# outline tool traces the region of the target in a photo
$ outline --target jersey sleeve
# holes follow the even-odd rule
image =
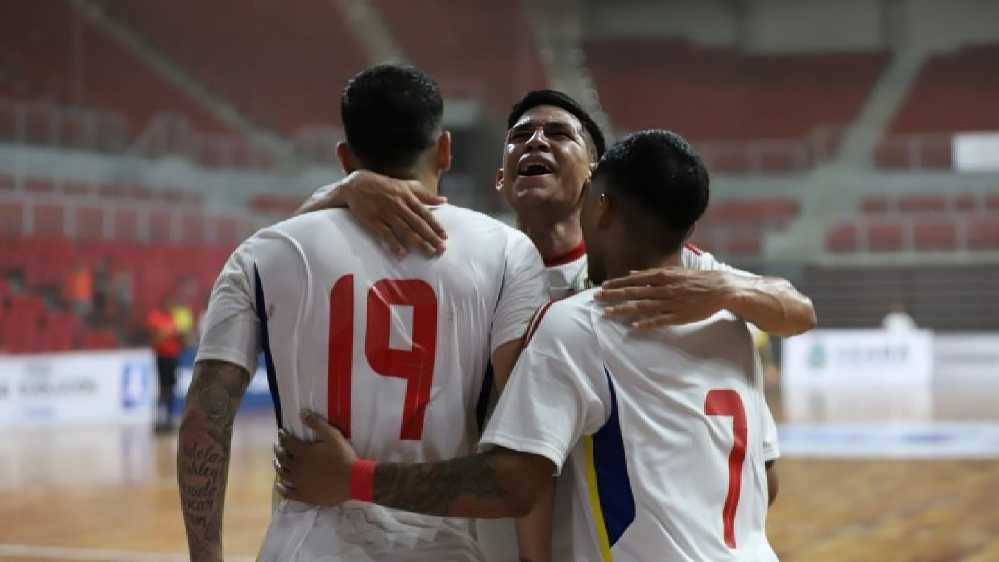
[[[251,252],[252,240],[244,243],[231,255],[217,279],[212,291],[207,310],[203,316],[202,335],[196,360],[218,360],[236,364],[252,373],[256,370],[256,361],[260,348],[260,328],[254,303],[255,273]]]
[[[492,322],[490,337],[490,353],[494,352],[499,346],[523,336],[536,311],[548,301],[548,279],[541,257],[532,242],[522,232],[511,230],[505,245],[505,264],[500,292]]]
[[[682,249],[681,256],[684,267],[691,269],[703,271],[718,271],[753,277],[758,275],[731,266],[718,260],[710,253],[689,245],[685,245]]]
[[[760,398],[760,414],[762,418],[763,428],[763,438],[762,449],[765,461],[768,462],[775,460],[780,457],[777,427],[771,411],[766,401],[764,394],[761,392],[758,394]]]
[[[608,419],[610,398],[596,342],[587,316],[573,313],[573,309],[561,302],[551,306],[515,367],[480,442],[480,450],[495,446],[545,456],[554,463],[558,474],[569,454],[581,437],[597,431]]]

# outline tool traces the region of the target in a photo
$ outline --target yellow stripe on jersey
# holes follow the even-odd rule
[[[610,543],[599,493],[594,453],[593,436],[584,437],[587,488],[596,531],[596,535],[602,562],[612,562],[613,558],[610,548]]]

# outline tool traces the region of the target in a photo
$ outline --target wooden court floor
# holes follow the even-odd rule
[[[108,428],[72,430],[5,431],[0,440],[0,561],[125,560],[155,562],[184,560],[185,544],[176,488],[174,462],[175,444],[173,438],[155,438],[144,428]],[[781,494],[768,519],[769,535],[782,560],[789,562],[895,561],[900,562],[999,562],[999,460],[940,460],[926,461],[787,459],[780,460]],[[238,419],[229,481],[224,536],[228,560],[253,560],[268,521],[271,482],[270,449],[274,419],[268,414],[249,414]]]

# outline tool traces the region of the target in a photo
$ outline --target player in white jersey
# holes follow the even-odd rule
[[[516,214],[518,223],[545,257],[552,298],[562,298],[589,287],[586,255],[579,223],[580,194],[593,162],[604,152],[603,132],[580,105],[566,95],[548,90],[529,92],[511,111],[501,170],[497,171],[497,187]],[[608,309],[609,314],[636,315],[643,319],[639,326],[648,328],[704,319],[724,309],[777,335],[793,335],[814,327],[815,317],[811,302],[783,279],[756,276],[720,263],[710,254],[688,245],[681,252],[682,268],[660,268],[613,280],[598,295],[602,302],[615,305]],[[361,171],[320,190],[303,205],[302,212],[325,207],[349,206],[361,222],[392,249],[402,253],[404,244],[432,253],[446,233],[421,204],[440,202],[438,198],[420,190],[415,182],[405,182]],[[491,562],[516,558],[516,541],[508,523],[497,521],[480,522],[480,538]],[[383,224],[399,226],[386,234]]]
[[[520,515],[534,506],[535,499],[551,482],[551,472],[561,472],[553,559],[580,561],[776,561],[765,535],[766,510],[772,498],[767,466],[778,454],[774,428],[760,388],[760,374],[746,324],[725,310],[698,322],[637,334],[604,314],[591,289],[550,306],[546,316],[534,322],[528,344],[501,397],[479,446],[486,452],[464,459],[422,464],[377,463],[372,482],[359,482],[351,473],[358,458],[339,434],[311,418],[309,423],[323,434],[328,478],[324,486],[304,489],[294,467],[281,472],[286,493],[315,502],[334,504],[360,494],[379,504],[439,515],[496,516]],[[707,175],[698,157],[680,137],[662,130],[632,134],[603,156],[583,203],[582,224],[590,255],[589,274],[595,282],[638,268],[681,265],[681,243],[707,206]]]
[[[399,259],[385,253],[345,209],[302,215],[256,232],[232,254],[213,290],[180,437],[179,480],[192,560],[221,560],[220,527],[232,418],[259,353],[263,351],[280,428],[306,439],[311,435],[301,424],[299,413],[304,408],[326,414],[366,457],[387,461],[434,461],[472,453],[480,435],[474,411],[484,389],[485,366],[491,361],[497,377],[505,380],[520,350],[522,337],[537,309],[547,300],[546,278],[540,256],[526,235],[479,213],[443,204],[431,212],[455,235],[450,252],[431,261],[417,256]],[[425,517],[360,502],[327,509],[282,499],[276,507],[259,559],[263,561],[483,560],[469,519]],[[436,83],[413,68],[385,65],[364,71],[348,83],[341,107],[348,141],[337,149],[346,170],[369,167],[433,183],[450,164],[450,136],[440,128],[443,105]]]

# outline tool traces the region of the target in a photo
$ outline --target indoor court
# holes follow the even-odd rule
[[[353,196],[355,218],[375,214],[382,231],[404,241],[407,220],[388,214],[404,196],[386,202],[344,181],[352,152],[341,102],[346,83],[376,65],[410,63],[430,77],[437,92],[431,144],[439,149],[449,131],[449,169],[438,151],[434,178],[451,205],[467,207],[529,234],[550,284],[540,303],[587,288],[586,243],[578,219],[599,159],[591,124],[611,144],[644,129],[670,129],[688,141],[710,175],[710,201],[680,249],[782,282],[809,298],[815,315],[805,328],[784,331],[794,314],[771,292],[739,291],[739,272],[704,272],[688,285],[686,305],[734,309],[754,295],[756,308],[779,316],[774,333],[800,333],[787,338],[752,330],[766,395],[779,432],[777,502],[769,509],[764,532],[781,562],[999,562],[999,3],[996,0],[5,0],[0,8],[0,562],[182,562],[189,559],[178,481],[178,421],[188,392],[212,288],[234,249],[259,229],[289,218],[318,188],[336,183]],[[235,422],[222,537],[228,562],[255,562],[271,519],[275,417],[264,349]],[[351,415],[354,364],[370,360],[367,328],[348,331],[350,360],[333,365],[342,339],[317,339],[325,371],[306,389]],[[581,109],[553,108],[568,119],[567,133],[533,125],[532,141],[516,141],[517,123],[527,114],[510,110],[527,92],[558,89]],[[412,352],[416,347],[415,305],[386,301],[386,350]],[[514,183],[530,176],[545,187],[532,209],[518,198]],[[512,160],[517,150],[532,142],[555,163]],[[269,348],[289,334],[259,335]],[[716,426],[737,415],[707,413]],[[264,300],[258,271],[254,307]],[[319,304],[331,318],[345,309]],[[255,311],[265,327],[272,309]],[[502,252],[483,246],[477,259]],[[738,457],[735,436],[727,467]]]

